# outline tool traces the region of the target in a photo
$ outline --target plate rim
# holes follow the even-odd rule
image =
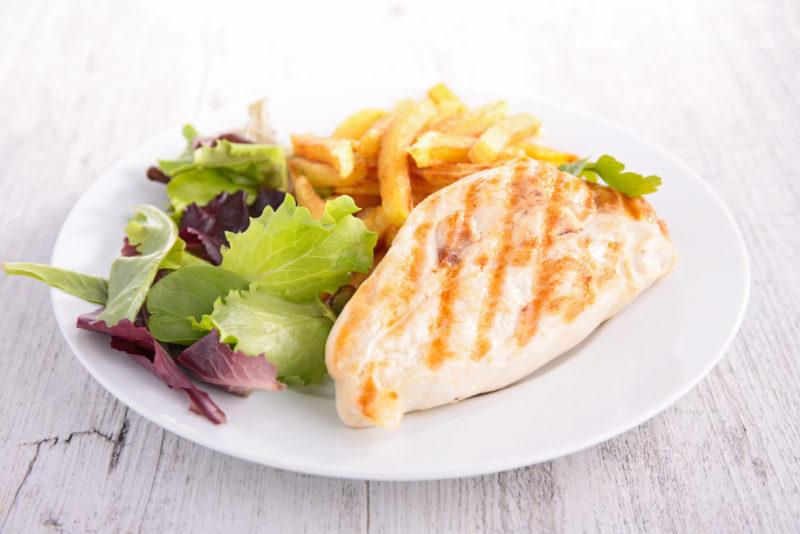
[[[139,409],[131,397],[110,383],[87,362],[62,323],[56,305],[57,289],[50,288],[51,306],[60,332],[73,354],[83,367],[104,389],[127,407],[157,426],[192,442],[212,450],[242,460],[265,466],[311,475],[356,480],[393,481],[421,481],[463,478],[501,472],[546,462],[590,448],[629,431],[660,414],[686,395],[718,365],[740,331],[749,304],[752,280],[750,255],[743,234],[732,212],[720,196],[698,173],[669,151],[630,128],[590,111],[534,94],[524,94],[511,90],[502,92],[505,98],[516,98],[565,110],[596,122],[626,135],[655,151],[682,170],[688,178],[700,185],[723,215],[733,233],[737,251],[742,256],[743,290],[735,320],[724,342],[700,372],[653,407],[640,411],[625,423],[603,432],[557,447],[542,454],[523,454],[453,466],[443,466],[436,470],[404,469],[383,471],[375,473],[365,468],[342,469],[322,463],[312,464],[272,457],[268,460],[224,443],[216,442],[207,435],[194,433],[175,423],[161,420]],[[70,220],[75,217],[77,207],[89,189],[96,187],[103,177],[125,162],[131,153],[137,152],[154,139],[168,135],[173,130],[163,130],[149,136],[142,142],[129,150],[98,175],[70,209],[62,223],[50,256],[51,264],[65,234],[64,230]],[[460,86],[464,93],[488,96],[500,96],[496,90],[473,86]],[[283,91],[272,91],[268,99],[297,98],[320,94]],[[380,86],[364,85],[358,91],[382,88],[397,91],[419,92],[420,87]],[[200,114],[199,121],[223,113],[232,113],[232,107]]]

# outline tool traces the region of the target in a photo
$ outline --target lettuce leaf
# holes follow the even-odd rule
[[[259,218],[253,219],[247,230],[238,234],[228,234],[229,248],[222,248],[222,267],[274,293],[295,301],[313,299],[323,292],[332,293],[348,282],[352,272],[367,272],[372,265],[376,234],[368,231],[361,220],[352,215],[359,209],[350,197],[343,196],[326,203],[325,213],[319,221],[313,219],[307,209],[297,206],[292,196],[288,195],[276,212],[269,206]]]
[[[189,410],[205,417],[214,424],[226,423],[226,416],[206,392],[194,385],[166,351],[153,337],[143,323],[141,314],[133,322],[125,318],[112,327],[99,318],[101,309],[93,313],[81,315],[77,321],[78,328],[111,335],[111,347],[124,352],[152,373],[170,388],[179,390],[185,393],[189,399]]]
[[[246,196],[242,190],[232,194],[225,192],[221,193],[204,206],[198,206],[195,202],[189,205],[181,218],[179,235],[187,244],[187,248],[193,253],[206,259],[214,265],[220,265],[221,259],[220,246],[228,244],[225,232],[241,232],[248,227],[250,220]]]
[[[190,204],[195,204],[199,206],[204,206],[222,192],[233,193],[241,190],[246,193],[248,202],[252,202],[255,198],[258,188],[258,183],[238,183],[233,181],[222,171],[198,168],[192,168],[184,172],[174,175],[165,188],[170,199],[172,209],[178,219]]]
[[[159,170],[168,177],[167,190],[176,217],[180,217],[186,207],[192,203],[203,206],[222,192],[232,193],[239,190],[246,191],[248,198],[248,202],[252,202],[261,187],[286,190],[288,183],[285,155],[282,148],[278,146],[237,142],[231,142],[237,137],[223,136],[213,138],[213,142],[203,143],[193,148],[198,133],[188,124],[184,129],[184,135],[187,139],[187,149],[177,160],[159,160]],[[188,141],[190,135],[194,135],[192,141]]]
[[[44,282],[50,286],[92,303],[105,304],[108,297],[108,281],[103,278],[47,265],[24,262],[11,262],[2,264],[6,274],[26,276]]]
[[[275,189],[261,189],[258,193],[254,202],[250,205],[249,209],[250,217],[256,218],[261,216],[265,209],[269,206],[274,210],[278,209],[285,199],[286,193],[283,191]]]
[[[139,256],[119,256],[112,264],[108,285],[108,299],[105,310],[97,318],[112,326],[124,319],[133,321],[139,312],[148,292],[163,261],[172,250],[178,237],[178,228],[167,214],[151,205],[140,205],[136,209],[126,228],[127,240],[138,250]]]
[[[167,269],[174,270],[184,266],[201,265],[210,265],[207,261],[190,253],[187,249],[187,243],[179,237],[177,237],[172,247],[159,265],[159,269]]]
[[[177,359],[178,363],[203,382],[212,384],[234,394],[246,396],[254,389],[260,389],[278,391],[285,387],[277,380],[277,368],[262,355],[250,356],[238,351],[234,351],[227,345],[220,342],[219,333],[214,330],[181,353]]]
[[[190,345],[203,337],[205,333],[193,328],[191,318],[199,321],[203,315],[212,313],[214,303],[218,298],[226,296],[232,289],[246,289],[249,283],[237,275],[228,271],[208,265],[183,267],[167,275],[153,285],[146,298],[147,308],[149,315],[147,324],[154,337],[160,341],[184,345]]]
[[[254,356],[265,354],[268,360],[277,366],[279,379],[285,383],[294,385],[317,384],[323,381],[326,374],[324,358],[326,340],[334,321],[333,313],[318,299],[301,302],[293,302],[273,294],[256,282],[246,291],[233,291],[227,296],[216,301],[210,314],[204,316],[197,326],[206,330],[218,329],[222,342],[233,344],[235,350]]]

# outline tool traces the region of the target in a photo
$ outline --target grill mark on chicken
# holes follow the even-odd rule
[[[517,345],[522,346],[528,342],[538,329],[538,324],[546,305],[546,300],[552,297],[552,288],[542,284],[549,281],[552,275],[551,265],[546,258],[554,242],[553,230],[558,221],[563,201],[561,197],[566,179],[554,167],[547,165],[541,165],[548,172],[556,172],[554,184],[545,213],[541,234],[541,238],[535,251],[536,261],[539,267],[536,271],[532,287],[533,299],[521,309],[514,335]]]
[[[591,271],[584,261],[576,257],[564,256],[559,258],[546,260],[543,264],[538,280],[537,305],[534,326],[538,326],[538,321],[544,313],[562,314],[566,322],[570,322],[595,300]],[[573,283],[576,287],[566,294],[557,295],[557,291],[567,274],[572,274],[576,279]],[[536,332],[535,327],[531,335]]]
[[[432,228],[432,222],[425,222],[416,229],[414,235],[417,245],[413,250],[410,257],[410,262],[407,268],[407,280],[411,283],[416,282],[420,275],[425,258],[425,249],[424,244]]]
[[[383,366],[378,362],[373,362],[368,363],[364,371],[365,378],[361,386],[359,395],[357,402],[362,414],[366,417],[374,420],[378,412],[388,404],[396,403],[399,398],[398,391],[387,389],[381,385],[380,371]]]
[[[526,167],[518,165],[515,169],[509,185],[509,191],[506,198],[499,248],[496,255],[495,263],[490,275],[487,293],[480,307],[481,311],[479,319],[475,347],[471,357],[475,360],[479,360],[484,357],[491,347],[488,337],[488,332],[492,326],[495,318],[509,263],[516,266],[524,265],[530,257],[537,242],[535,237],[525,238],[517,248],[513,240],[515,215],[523,202],[531,202],[532,198],[538,196],[527,190],[528,181],[537,184],[544,168],[540,165],[533,178],[525,173]]]
[[[358,403],[364,416],[370,418],[374,418],[374,405],[377,395],[377,389],[372,375],[372,371],[370,368],[367,373],[367,377],[361,389],[361,394],[358,399]]]
[[[447,344],[453,321],[453,306],[458,290],[458,276],[464,262],[462,256],[464,248],[470,244],[474,239],[470,225],[473,211],[477,205],[480,182],[473,182],[468,188],[465,196],[464,209],[451,215],[445,241],[438,251],[438,260],[442,278],[442,287],[440,295],[438,312],[432,329],[433,337],[427,349],[425,360],[430,369],[437,369],[444,361],[452,356]]]
[[[402,318],[402,305],[405,300],[410,298],[416,290],[415,284],[423,272],[425,259],[425,245],[433,224],[427,221],[416,228],[414,234],[415,245],[410,254],[399,282],[396,286],[387,286],[382,295],[377,295],[377,299],[385,299],[388,312],[387,326],[392,326]],[[353,329],[357,327],[368,314],[371,309],[367,306],[353,307],[351,304],[351,310],[348,316],[348,320],[341,326],[341,332],[336,341],[334,363],[338,363],[338,359],[347,353],[352,342]],[[374,292],[371,276],[359,290],[363,292]],[[427,207],[429,211],[434,211],[439,199],[433,198],[429,203]]]
[[[389,329],[400,321],[405,316],[400,312],[403,308],[403,303],[411,299],[418,290],[416,283],[424,271],[425,266],[427,242],[433,227],[432,222],[424,222],[415,229],[414,236],[414,243],[403,272],[396,288],[388,284],[384,290],[393,293],[390,299],[389,311],[385,326]],[[434,212],[439,199],[433,199],[426,207],[429,213]]]

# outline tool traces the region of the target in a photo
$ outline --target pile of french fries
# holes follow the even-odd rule
[[[414,205],[432,193],[470,174],[519,158],[533,158],[558,165],[576,160],[578,156],[541,145],[539,139],[541,121],[528,113],[510,114],[507,103],[501,101],[470,108],[444,84],[431,87],[423,100],[401,100],[391,111],[369,108],[360,110],[347,117],[329,137],[310,135],[292,135],[293,155],[288,161],[297,203],[309,209],[316,218],[322,215],[326,198],[349,194],[362,209],[359,215],[367,227],[379,235],[379,246],[387,248]]]

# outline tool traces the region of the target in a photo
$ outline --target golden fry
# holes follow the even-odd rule
[[[386,115],[373,123],[359,139],[355,147],[356,152],[366,160],[370,166],[376,166],[382,138],[392,119],[392,115]]]
[[[299,205],[306,206],[317,218],[323,214],[325,203],[313,188],[325,188],[332,193],[328,200],[344,195],[349,195],[362,210],[358,215],[369,229],[378,233],[381,252],[388,248],[413,207],[435,192],[467,176],[517,158],[531,158],[560,165],[578,159],[576,155],[538,144],[539,118],[524,113],[510,116],[507,103],[501,100],[471,109],[445,85],[440,83],[430,88],[422,101],[402,100],[390,111],[373,108],[361,109],[347,117],[328,138],[309,135],[292,135],[294,154],[288,163],[295,185],[295,195]]]
[[[506,146],[511,143],[526,136],[535,134],[538,130],[541,123],[539,119],[531,115],[523,113],[509,117],[498,122],[486,130],[472,147],[468,154],[469,160],[475,163],[491,163],[495,161]]]
[[[367,229],[378,234],[378,239],[380,239],[388,227],[389,225],[384,213],[380,206],[369,207],[362,210],[357,215],[364,223]]]
[[[362,183],[350,186],[335,187],[334,193],[339,194],[344,194],[352,196],[357,195],[381,196],[379,184],[377,181],[364,181]]]
[[[332,165],[343,178],[352,174],[355,163],[352,141],[344,139],[323,138],[311,135],[292,135],[291,139],[295,155],[322,162]]]
[[[382,139],[378,163],[378,174],[381,196],[383,200],[382,207],[390,224],[398,227],[404,223],[412,207],[412,203],[407,151],[420,131],[436,114],[436,107],[428,98],[418,102],[410,100],[402,101],[398,106],[393,119]]]
[[[328,164],[301,157],[293,157],[288,160],[288,166],[293,175],[303,175],[316,187],[329,187],[352,186],[366,181],[368,168],[365,160],[360,157],[356,157],[353,169],[350,175],[342,177],[334,167]]]
[[[381,202],[381,197],[378,195],[370,195],[364,194],[352,193],[352,194],[347,195],[351,197],[359,208],[370,208],[380,206]]]
[[[380,206],[381,202],[380,196],[376,195],[368,195],[353,193],[346,195],[352,198],[357,207],[362,209]],[[326,201],[330,201],[345,195],[341,194],[335,193],[325,199]]]
[[[550,162],[556,165],[560,165],[578,160],[578,156],[574,154],[561,151],[538,144],[529,139],[512,144],[509,149],[520,151],[529,157],[537,160]]]
[[[437,113],[426,129],[430,131],[446,131],[441,128],[435,126],[450,123],[457,121],[463,114],[467,108],[462,102],[454,100],[446,100],[437,104]]]
[[[365,108],[354,113],[344,120],[336,129],[332,135],[335,138],[357,140],[361,138],[365,133],[375,122],[388,114],[386,110],[371,108]]]
[[[439,131],[455,134],[479,136],[486,130],[497,122],[506,117],[508,113],[508,104],[504,101],[500,101],[491,103],[472,109],[467,110],[461,114],[456,115],[443,120],[432,123],[429,128],[430,130]]]
[[[408,150],[418,167],[422,168],[444,163],[452,163],[465,161],[470,148],[476,141],[476,137],[429,131],[420,136]]]
[[[461,102],[460,98],[456,95],[443,83],[439,83],[428,90],[427,95],[436,105],[440,104],[446,101],[454,101],[459,103]]]
[[[325,202],[316,192],[314,188],[305,176],[301,175],[294,176],[294,195],[299,205],[308,209],[314,219],[319,219],[323,216],[325,209]]]
[[[412,176],[428,183],[437,190],[450,184],[464,177],[486,169],[492,167],[487,164],[461,163],[452,163],[423,168],[412,168]]]

